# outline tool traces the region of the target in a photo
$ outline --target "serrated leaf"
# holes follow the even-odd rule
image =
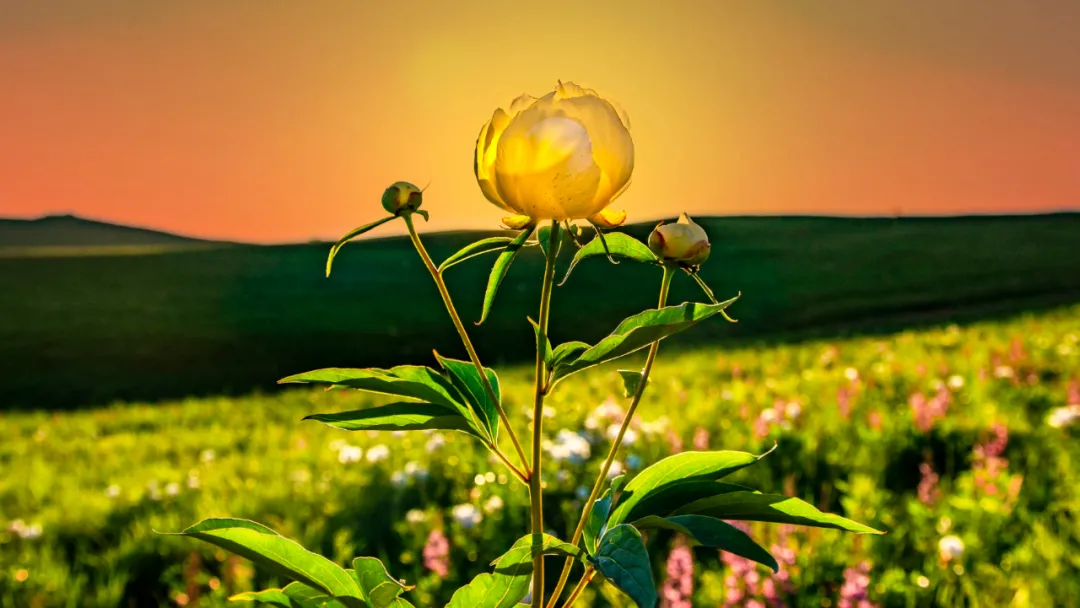
[[[359,557],[353,560],[353,572],[358,583],[367,598],[371,608],[388,608],[394,605],[395,601],[402,592],[413,588],[390,576],[384,565],[379,559],[372,557]]]
[[[799,499],[780,495],[751,492],[733,492],[697,500],[677,510],[675,515],[695,514],[729,520],[757,521],[837,529],[862,534],[884,534],[866,525],[833,514],[823,513],[811,505]]]
[[[593,366],[628,355],[657,341],[686,329],[720,312],[738,298],[734,298],[719,304],[705,304],[688,302],[678,306],[647,310],[622,321],[610,335],[572,359],[565,359],[555,367],[553,380],[558,380]]]
[[[573,341],[561,344],[554,348],[552,352],[552,361],[548,368],[553,368],[565,361],[576,357],[581,353],[589,349],[591,346],[585,342],[577,341]]]
[[[636,394],[640,387],[643,374],[641,370],[617,370],[623,382],[624,396],[628,398]]]
[[[240,593],[229,597],[228,600],[232,602],[256,602],[282,608],[296,608],[296,604],[284,593],[282,589],[268,589],[266,590]]]
[[[354,229],[341,238],[331,249],[326,264],[326,276],[329,277],[331,273],[332,262],[344,244],[353,239],[385,223],[395,219],[395,216],[389,216]]]
[[[485,439],[483,435],[479,434],[469,421],[458,412],[449,410],[442,406],[424,402],[395,402],[387,405],[358,410],[335,413],[308,415],[303,420],[316,420],[338,429],[351,431],[366,430],[388,431],[403,430],[422,430],[435,429],[461,431]]]
[[[514,241],[514,238],[508,237],[490,237],[472,243],[467,245],[444,260],[438,268],[439,271],[443,271],[461,262],[486,253],[490,253],[503,250]],[[532,243],[527,243],[523,246],[528,246]]]
[[[214,518],[204,520],[175,535],[193,537],[210,543],[246,558],[279,575],[304,584],[351,605],[365,606],[365,599],[360,588],[344,569],[322,556],[308,551],[296,542],[279,535],[270,528],[249,520],[229,518]]]
[[[648,553],[643,543],[640,533],[630,525],[622,524],[611,528],[602,538],[597,549],[596,556],[590,560],[598,572],[607,580],[630,597],[641,608],[654,608],[657,602],[657,594]]]
[[[499,255],[490,273],[485,293],[481,317],[477,324],[482,324],[487,318],[498,290],[511,264],[530,235],[532,229],[525,229],[518,234],[505,248]]]
[[[593,507],[585,524],[582,530],[585,548],[589,555],[595,555],[598,541],[604,533],[610,512],[612,500],[612,492],[608,488],[600,498],[595,501]]]
[[[533,326],[536,337],[537,350],[541,353],[545,362],[550,369],[552,367],[553,357],[553,351],[549,340],[546,334],[540,326],[532,319],[528,318],[529,323]]]
[[[639,503],[673,484],[687,480],[717,480],[757,461],[759,457],[749,453],[732,451],[696,452],[691,451],[672,455],[648,467],[638,474],[626,485],[612,513],[608,526],[613,526],[628,521],[627,517]],[[638,517],[650,514],[642,513]]]
[[[698,500],[726,493],[744,491],[753,492],[754,490],[740,485],[717,481],[707,478],[702,479],[687,479],[666,484],[662,487],[656,489],[640,500],[625,514],[625,521],[635,523],[639,519],[650,516],[657,516],[666,517],[678,509]]]
[[[586,245],[578,249],[561,283],[565,283],[576,266],[584,260],[593,257],[610,255],[644,263],[659,264],[660,261],[647,246],[636,239],[624,233],[606,233],[602,239],[598,236],[594,238]]]
[[[640,530],[655,528],[669,529],[685,534],[696,544],[710,548],[717,548],[764,565],[778,573],[779,568],[775,558],[759,545],[747,534],[734,526],[718,519],[697,515],[681,515],[668,518],[648,516],[631,524]]]
[[[499,426],[498,409],[487,390],[479,373],[474,364],[470,362],[447,358],[435,353],[436,358],[447,372],[451,383],[457,391],[467,402],[483,425],[492,444],[497,443]],[[484,372],[496,399],[501,399],[500,385],[495,371],[489,368],[484,368]]]

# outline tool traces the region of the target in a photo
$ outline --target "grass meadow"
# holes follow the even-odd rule
[[[352,555],[374,555],[416,588],[406,595],[416,606],[439,606],[528,529],[528,491],[464,435],[449,432],[349,433],[300,419],[311,413],[351,410],[389,400],[366,393],[275,387],[276,378],[319,367],[435,364],[430,350],[463,357],[431,283],[405,240],[391,237],[346,245],[329,280],[322,276],[326,245],[170,249],[140,254],[0,256],[0,472],[0,606],[223,606],[231,594],[285,582],[197,540],[165,536],[205,517],[230,515],[258,520],[339,562]],[[689,547],[668,532],[647,534],[657,583],[689,579],[693,606],[1080,606],[1080,328],[1079,215],[1041,217],[885,220],[737,218],[705,221],[714,249],[703,273],[720,298],[744,293],[730,311],[739,324],[713,320],[665,343],[616,468],[630,474],[679,450],[728,449],[772,453],[731,481],[794,496],[888,532],[879,538],[756,523],[750,533],[782,562],[779,574],[716,551]],[[545,524],[558,536],[568,537],[626,405],[617,370],[641,365],[637,356],[584,372],[559,385],[546,404]],[[525,320],[537,301],[540,253],[526,249],[511,271],[488,322],[473,331],[484,363],[498,367],[508,412],[519,433],[530,424],[532,331]],[[614,267],[599,259],[584,263],[554,295],[553,340],[597,340],[627,315],[653,306],[660,272],[626,262]],[[466,320],[478,315],[487,259],[450,270],[450,287]],[[591,586],[579,606],[628,606],[610,587]],[[476,235],[446,234],[428,239],[439,260]],[[671,302],[703,299],[689,280],[677,276]]]

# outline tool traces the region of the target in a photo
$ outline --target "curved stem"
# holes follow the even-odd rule
[[[574,604],[580,595],[591,581],[595,575],[595,571],[590,565],[586,570],[581,579],[572,591],[566,602],[564,603],[562,608],[569,608]]]
[[[521,461],[524,472],[511,464],[494,441],[489,447],[519,479],[528,484],[529,478],[529,466],[524,452],[501,403],[493,389],[452,300],[441,273],[435,265],[419,237],[409,214],[405,214],[403,217],[413,244],[435,282],[444,304],[472,362],[476,368],[489,397],[495,405],[502,424],[504,425]]]
[[[586,502],[580,519],[570,542],[575,545],[580,541],[586,521],[603,486],[634,414],[644,392],[658,350],[659,340],[651,344],[642,372],[642,376],[617,435],[613,442],[590,494]],[[573,558],[567,558],[551,599],[546,608],[553,608],[567,581],[573,562]],[[665,266],[660,291],[658,308],[665,307],[674,271],[671,267]]]
[[[530,477],[530,489],[532,532],[534,539],[532,601],[533,608],[539,608],[544,605],[544,576],[542,548],[542,537],[543,531],[541,453],[543,410],[547,372],[544,351],[538,348],[536,357],[532,446],[532,473]],[[549,323],[551,294],[554,282],[555,261],[557,257],[560,232],[560,226],[557,221],[553,221],[550,228],[542,288],[538,325],[546,339]]]

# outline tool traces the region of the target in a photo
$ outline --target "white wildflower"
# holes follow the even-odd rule
[[[112,484],[106,489],[105,494],[108,498],[117,498],[121,493],[121,487],[115,484]]]
[[[411,509],[406,514],[406,522],[410,524],[415,525],[425,522],[428,517],[425,511],[418,509]]]
[[[963,377],[959,375],[955,375],[950,376],[947,382],[949,387],[953,390],[959,390],[964,386],[965,382]]]
[[[367,450],[366,459],[369,463],[375,463],[387,459],[390,455],[390,449],[385,445],[379,444],[372,447]]]
[[[493,495],[484,503],[483,508],[484,511],[489,514],[493,513],[503,508],[504,502],[502,498],[497,495]]]
[[[339,462],[343,464],[360,461],[364,452],[361,447],[344,444],[338,448],[338,456]]]
[[[216,452],[212,449],[205,449],[200,454],[200,461],[204,463],[208,463],[213,461],[216,457]]]
[[[452,517],[459,525],[467,529],[472,528],[482,520],[482,514],[473,504],[460,504],[452,507]]]
[[[180,490],[180,485],[175,482],[171,482],[166,485],[165,492],[170,496],[175,496],[179,494]]]
[[[844,375],[849,381],[853,382],[859,379],[859,373],[857,369],[853,367],[849,367],[845,369]]]
[[[439,433],[435,433],[429,438],[425,445],[425,450],[428,452],[433,452],[443,447],[446,442],[445,436]]]
[[[959,558],[963,555],[965,547],[964,542],[957,536],[951,534],[940,539],[938,546],[940,556],[944,561],[948,561]]]
[[[1047,424],[1054,428],[1064,428],[1075,424],[1080,418],[1080,404],[1075,404],[1052,409],[1047,419]]]
[[[622,462],[617,460],[612,462],[607,475],[607,479],[612,479],[624,473],[625,472],[625,468]]]

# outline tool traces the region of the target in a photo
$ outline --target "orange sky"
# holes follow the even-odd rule
[[[431,182],[424,205],[433,215],[430,228],[495,227],[503,213],[485,201],[472,176],[472,145],[493,110],[523,92],[542,96],[562,78],[617,99],[630,115],[638,158],[632,187],[616,202],[634,221],[678,214],[773,214],[777,213],[938,214],[1080,208],[1080,51],[1073,28],[1080,20],[1080,3],[1067,0],[1032,2],[978,0],[881,2],[755,1],[555,1],[197,0],[8,0],[0,17],[0,217],[66,212],[198,236],[267,242],[330,238],[380,216],[379,195],[393,181]]]

